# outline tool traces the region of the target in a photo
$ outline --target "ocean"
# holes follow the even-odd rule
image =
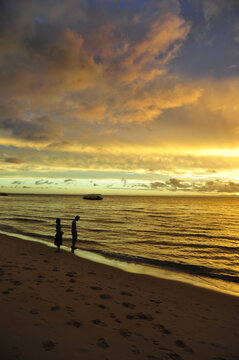
[[[82,196],[64,195],[11,195],[0,197],[0,232],[24,238],[28,240],[42,241],[48,244],[53,244],[55,232],[55,219],[60,218],[64,232],[63,239],[64,247],[71,248],[71,222],[77,214],[81,218],[77,224],[78,228],[78,240],[76,255],[86,257],[94,261],[98,261],[130,271],[181,281],[223,292],[239,295],[239,197],[224,197],[132,196],[106,196],[100,201],[83,200]]]

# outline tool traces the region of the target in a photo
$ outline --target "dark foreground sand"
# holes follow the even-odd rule
[[[0,325],[0,360],[19,359],[29,360],[48,359],[111,359],[153,359],[172,359],[225,360],[239,359],[239,298],[210,291],[177,282],[127,273],[120,270],[79,258],[70,253],[64,252],[56,253],[54,249],[37,243],[33,243],[0,235],[0,290],[1,294],[0,307],[1,320]]]

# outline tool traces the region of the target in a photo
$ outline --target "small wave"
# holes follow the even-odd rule
[[[92,222],[98,224],[96,223],[111,224],[123,224],[126,222],[122,221],[107,220],[99,219],[84,219],[85,222]]]
[[[169,217],[165,215],[164,215],[148,215],[148,217],[152,218],[165,219]]]
[[[26,232],[18,231],[20,234],[25,235],[30,237],[34,237],[35,238],[48,240],[51,239],[51,240],[55,238],[54,237],[55,234],[52,235],[42,234],[30,232]]]
[[[4,218],[4,220],[13,221],[29,222],[38,223],[43,223],[46,221],[37,219],[25,218]]]
[[[179,247],[186,248],[211,249],[219,249],[225,251],[233,251],[239,252],[239,246],[231,246],[221,245],[201,244],[190,243],[180,242],[168,241],[148,240],[138,240],[133,241],[129,241],[124,243],[127,244],[138,244],[151,245],[158,246]]]
[[[145,211],[132,209],[119,209],[118,212],[123,212],[138,213],[145,213]]]
[[[227,236],[223,236],[217,235],[218,236],[204,234],[192,233],[186,232],[186,230],[183,230],[185,231],[181,233],[177,232],[167,232],[155,230],[137,230],[138,233],[148,233],[166,236],[182,237],[186,238],[187,237],[196,237],[201,238],[212,239],[219,240],[217,239],[227,240],[231,240],[238,241],[239,239],[238,237]]]
[[[92,240],[81,240],[81,238],[79,242],[80,246],[83,245],[97,245],[101,247],[106,247],[108,246],[102,243],[99,244],[99,242]],[[88,251],[88,248],[87,249]]]
[[[221,280],[232,282],[239,283],[239,277],[237,272],[232,270],[228,271],[228,274],[222,273],[220,269],[213,268],[199,265],[181,263],[173,262],[174,261],[159,260],[143,257],[119,253],[114,253],[96,249],[87,249],[89,251],[100,254],[108,258],[115,259],[126,262],[131,263],[135,263],[148,265],[155,266],[163,268],[167,268],[169,270],[175,270],[199,276]]]
[[[91,229],[87,228],[89,229],[84,229],[85,231],[94,232],[108,232],[108,230],[100,229]]]

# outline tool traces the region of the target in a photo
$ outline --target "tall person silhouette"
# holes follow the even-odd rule
[[[81,218],[78,216],[76,216],[74,220],[72,222],[72,246],[71,251],[73,254],[76,247],[75,246],[77,239],[77,230],[76,221],[77,221]]]

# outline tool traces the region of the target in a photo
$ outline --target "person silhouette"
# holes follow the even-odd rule
[[[77,221],[81,218],[77,215],[73,221],[72,222],[72,245],[71,252],[74,253],[74,249],[76,248],[75,246],[77,239],[77,232],[76,221]]]
[[[62,244],[62,236],[64,232],[62,231],[61,220],[62,219],[57,218],[56,221],[56,231],[54,244],[56,245],[58,249],[57,248],[57,252],[60,252],[60,247]]]

